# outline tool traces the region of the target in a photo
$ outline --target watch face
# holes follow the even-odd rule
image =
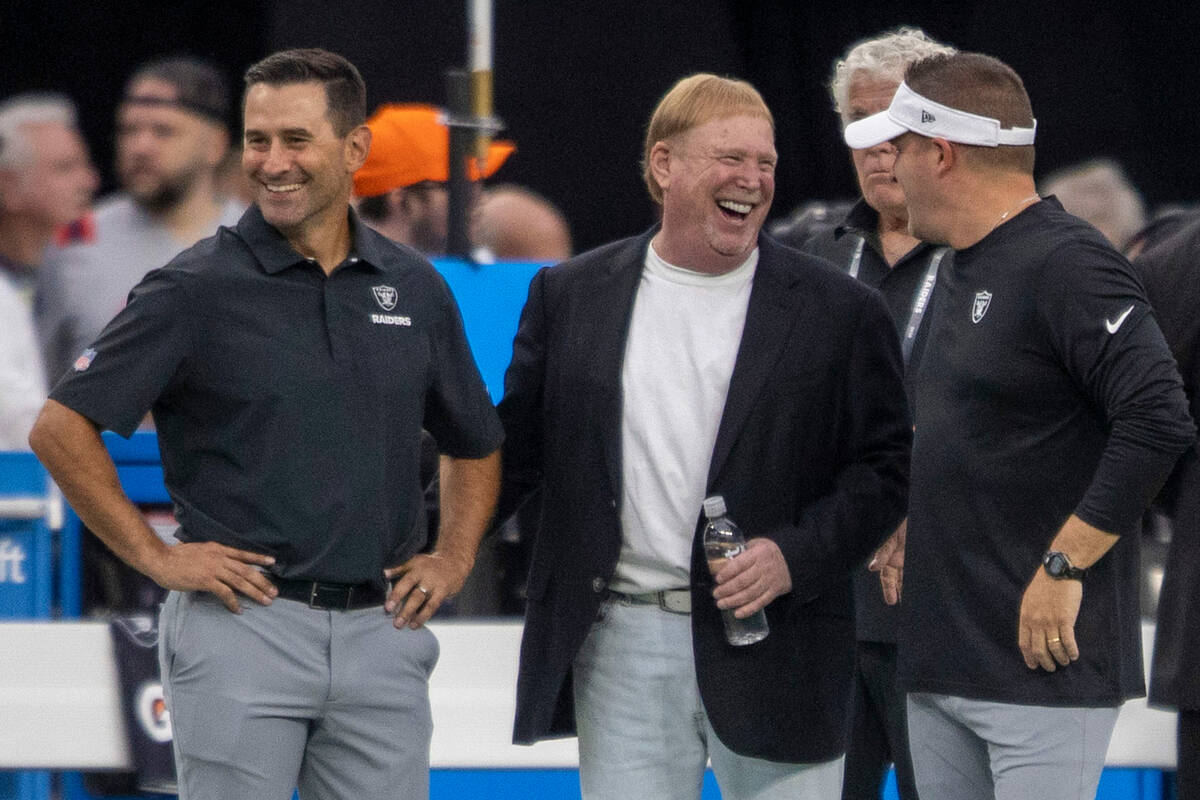
[[[1056,578],[1061,577],[1067,572],[1068,566],[1066,558],[1061,553],[1051,553],[1046,557],[1045,564],[1045,568],[1049,575]]]
[[[1057,579],[1067,579],[1082,580],[1087,570],[1074,568],[1066,554],[1056,551],[1049,551],[1043,558],[1043,565],[1046,572],[1050,577]]]

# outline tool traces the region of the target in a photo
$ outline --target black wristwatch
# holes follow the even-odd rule
[[[1082,580],[1086,574],[1086,569],[1077,568],[1072,565],[1068,556],[1064,553],[1052,550],[1047,552],[1043,557],[1042,562],[1043,568],[1050,577],[1057,580],[1071,579],[1076,580]]]

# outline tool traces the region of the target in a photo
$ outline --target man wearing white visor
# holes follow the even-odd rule
[[[1130,265],[1094,229],[1036,194],[1033,176],[1035,122],[1023,83],[1012,69],[988,55],[961,53],[929,57],[911,65],[887,110],[846,127],[844,140],[855,149],[891,140],[899,151],[892,171],[905,194],[911,234],[955,248],[953,266],[940,278],[922,365],[915,378],[915,431],[906,553],[893,553],[881,577],[894,593],[904,577],[897,680],[908,693],[909,732],[918,789],[922,798],[1075,799],[1094,796],[1120,704],[1144,693],[1138,603],[1138,519],[1194,433],[1177,370]]]

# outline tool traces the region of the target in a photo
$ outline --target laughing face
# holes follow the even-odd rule
[[[329,117],[325,87],[319,81],[280,85],[254,84],[247,91],[244,111],[245,123],[243,169],[253,188],[256,201],[265,219],[293,242],[311,237],[324,226],[341,224],[345,219],[353,174],[365,158],[366,150],[356,130],[342,138],[337,134]]]
[[[906,213],[904,193],[895,179],[892,169],[897,152],[890,141],[871,148],[851,149],[851,155],[857,179],[863,197],[869,206],[882,215],[904,218]],[[860,71],[853,76],[848,86],[848,99],[843,118],[845,124],[855,122],[887,109],[898,86],[896,81],[876,77]]]
[[[758,234],[766,218],[773,197],[777,156],[771,123],[760,117],[743,114],[710,120],[667,142],[658,142],[651,151],[652,172],[663,192],[663,225],[655,241],[656,250],[667,262],[692,270],[714,273],[726,272],[739,266],[756,247]]]

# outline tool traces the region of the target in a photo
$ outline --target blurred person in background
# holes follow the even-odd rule
[[[1171,520],[1173,533],[1165,561],[1165,572],[1159,597],[1149,695],[1150,704],[1177,709],[1177,775],[1179,800],[1200,799],[1200,599],[1200,454],[1194,445],[1182,457],[1159,500]],[[1200,418],[1200,272],[1200,219],[1194,215],[1171,237],[1151,245],[1133,262],[1144,282],[1147,295],[1163,333],[1179,365],[1193,418]]]
[[[1169,203],[1155,209],[1146,225],[1127,242],[1124,253],[1128,259],[1135,260],[1142,251],[1170,238],[1192,222],[1200,219],[1200,205],[1183,203]]]
[[[1044,177],[1038,189],[1042,196],[1055,196],[1067,211],[1096,227],[1115,248],[1124,252],[1132,239],[1148,223],[1144,200],[1119,163],[1109,158],[1097,158],[1057,170]]]
[[[546,198],[529,188],[512,184],[501,184],[484,189],[473,216],[472,239],[474,244],[497,260],[556,263],[572,256],[572,240],[569,226],[563,212]]]
[[[367,160],[355,176],[355,194],[358,198],[358,211],[369,225],[394,241],[410,246],[427,255],[445,255],[447,245],[449,198],[449,132],[444,112],[435,107],[421,104],[386,104],[377,109],[367,122],[374,140]],[[515,149],[510,142],[492,141],[482,172],[473,158],[468,160],[467,175],[472,182],[492,176]]]
[[[61,95],[28,93],[13,97],[0,104],[0,325],[4,325],[0,341],[0,450],[26,450],[26,440],[48,391],[41,351],[36,338],[33,316],[33,289],[48,246],[57,233],[86,214],[99,181],[77,124],[76,111],[71,101]]]
[[[548,199],[528,187],[505,183],[488,187],[483,190],[471,220],[471,234],[476,260],[486,263],[508,261],[552,264],[567,260],[572,254],[572,241],[569,226],[562,211]],[[483,592],[484,596],[497,598],[496,609],[499,613],[520,615],[524,612],[530,551],[536,535],[541,509],[540,498],[530,498],[500,529],[499,533],[484,542],[476,568],[462,595],[466,595],[474,582],[490,582]]]
[[[849,152],[861,197],[843,218],[805,229],[795,225],[780,237],[799,249],[828,259],[850,275],[883,293],[901,340],[906,369],[906,390],[912,405],[912,375],[918,370],[928,331],[929,310],[933,304],[938,271],[948,269],[953,258],[948,248],[923,242],[910,233],[904,193],[891,171],[897,152],[891,142]],[[918,796],[912,770],[907,731],[906,695],[895,686],[899,608],[885,603],[877,576],[864,565],[855,576],[855,608],[858,640],[853,722],[846,760],[843,800],[878,800],[889,763],[895,763],[898,793],[903,800],[915,800]],[[886,109],[910,64],[928,56],[955,50],[929,38],[919,29],[903,27],[854,44],[835,64],[829,89],[842,127]]]
[[[128,292],[149,270],[163,265],[179,252],[224,225],[235,225],[245,206],[238,200],[224,198],[217,193],[216,175],[229,149],[230,86],[214,64],[188,57],[171,57],[152,61],[138,68],[126,85],[116,113],[116,174],[121,190],[98,203],[88,237],[50,252],[37,286],[36,316],[51,385],[82,354],[112,317],[124,306]]]

